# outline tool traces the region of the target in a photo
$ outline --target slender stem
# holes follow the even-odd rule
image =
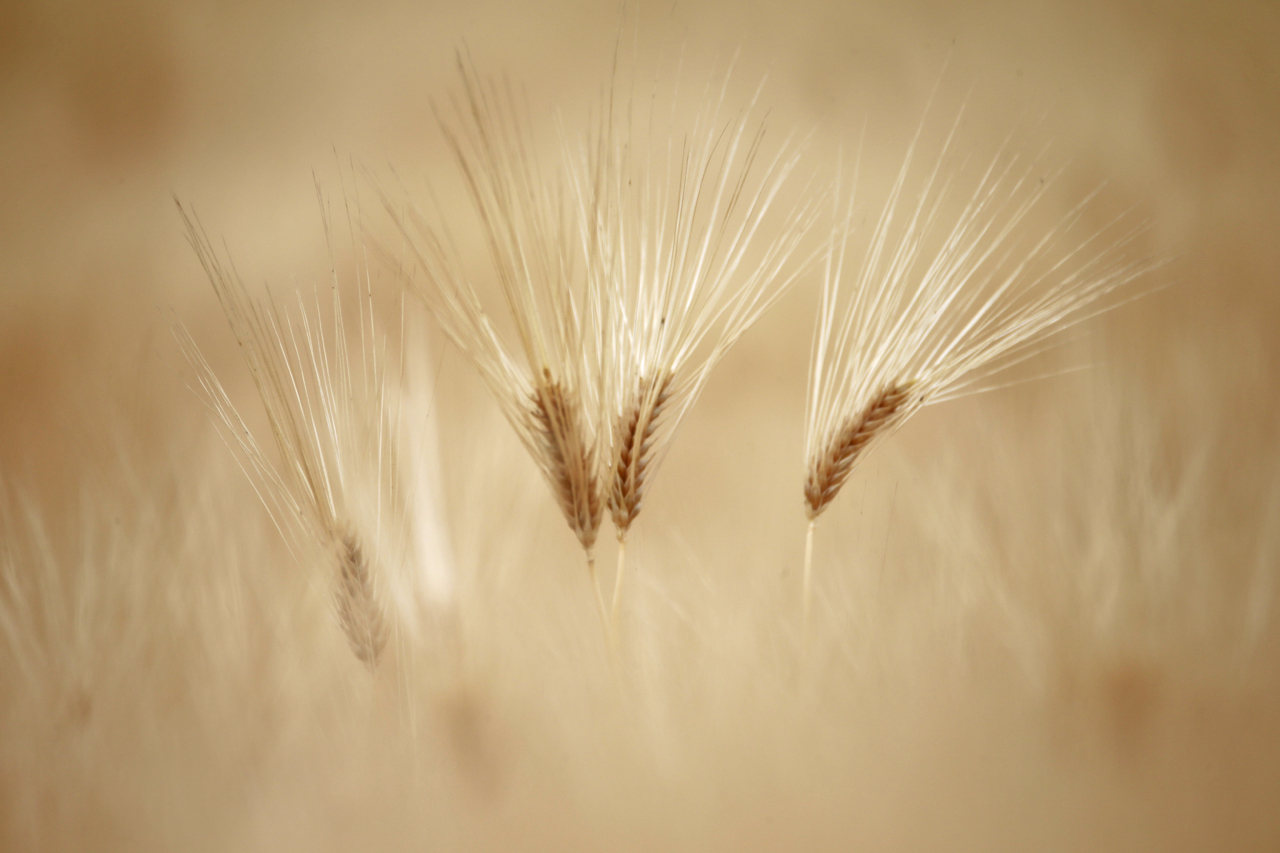
[[[609,621],[600,585],[595,563],[594,550],[587,550],[587,566],[593,587],[599,615],[606,640],[612,650],[613,644]]]
[[[617,568],[612,600],[611,615],[611,624],[616,635],[618,627],[620,608],[621,591],[625,574],[625,538],[621,537],[618,540],[618,553]]]
[[[807,527],[802,587],[802,623],[803,635],[807,644],[808,631],[810,618],[811,586],[813,540],[816,521],[811,519]]]

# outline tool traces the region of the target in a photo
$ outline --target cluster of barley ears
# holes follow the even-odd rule
[[[382,249],[455,347],[471,362],[537,466],[584,554],[602,624],[614,643],[625,572],[626,539],[673,437],[720,358],[816,259],[825,258],[806,403],[804,500],[808,519],[802,593],[803,621],[809,623],[814,527],[866,453],[925,405],[949,398],[1035,352],[1039,343],[1151,267],[1127,252],[1140,229],[1123,216],[1099,226],[1084,226],[1092,194],[1041,231],[1035,226],[1055,177],[1044,153],[1028,159],[1007,142],[965,189],[968,174],[953,154],[958,118],[928,169],[915,167],[923,122],[907,151],[883,207],[869,223],[860,222],[854,191],[841,192],[838,166],[830,229],[814,228],[828,193],[796,179],[806,148],[792,137],[770,146],[759,113],[760,89],[738,109],[730,106],[728,77],[695,91],[696,109],[687,117],[676,94],[665,108],[655,96],[646,110],[615,78],[588,133],[563,132],[558,156],[547,158],[536,143],[527,107],[508,82],[484,78],[460,57],[461,92],[436,113],[489,261],[482,273],[468,263],[456,210],[431,193],[423,205],[381,196],[403,239],[403,252]],[[276,512],[331,556],[338,618],[358,658],[374,667],[389,635],[377,568],[388,540],[403,552],[404,530],[388,538],[383,513],[403,517],[409,501],[398,487],[398,397],[388,389],[386,348],[374,328],[368,267],[361,282],[359,364],[348,352],[336,286],[331,338],[303,312],[300,332],[281,320],[274,304],[254,301],[189,217],[188,230],[249,363],[282,464],[272,466],[193,347],[204,391]],[[607,507],[619,544],[611,607],[606,607],[594,554]],[[504,312],[496,323],[485,307],[486,284],[496,282]],[[805,242],[816,230],[828,239]]]
[[[482,306],[483,281],[465,266],[444,210],[387,204],[411,246],[406,276],[453,344],[471,360],[546,479],[570,527],[584,549],[602,619],[616,630],[625,564],[625,539],[677,428],[720,358],[800,273],[796,250],[819,209],[817,195],[803,192],[800,204],[778,201],[801,159],[799,144],[766,147],[764,123],[755,118],[759,93],[736,113],[727,107],[728,79],[703,91],[693,121],[683,123],[673,98],[670,116],[657,108],[642,116],[630,98],[620,105],[611,89],[594,130],[579,140],[567,134],[560,157],[548,162],[538,155],[524,110],[508,85],[483,79],[460,60],[463,95],[437,115],[479,223],[514,334],[514,346],[500,334]],[[606,505],[619,542],[618,568],[608,617],[595,567],[594,548]]]

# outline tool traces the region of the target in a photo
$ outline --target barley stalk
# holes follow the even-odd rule
[[[811,595],[811,585],[813,542],[816,519],[810,518],[806,529],[805,552],[802,582],[802,618],[803,640],[804,645],[807,649],[810,619]]]

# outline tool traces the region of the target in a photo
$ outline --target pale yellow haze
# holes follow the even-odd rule
[[[0,1],[0,850],[415,851],[1280,851],[1280,7],[1271,2],[1025,2],[300,3]],[[921,138],[900,205],[910,207],[954,128],[925,254],[938,252],[989,164],[1014,158],[1041,200],[1010,232],[1022,252],[1096,190],[1059,248],[1075,246],[1117,219],[1133,234],[1106,257],[1147,268],[1026,360],[912,416],[869,446],[815,525],[808,619],[804,618],[806,385],[825,268],[819,256],[717,363],[646,475],[643,509],[630,526],[617,624],[602,631],[619,552],[607,507],[594,545],[601,603],[557,498],[468,358],[449,342],[405,283],[411,251],[384,204],[436,203],[498,338],[514,340],[483,233],[437,120],[463,94],[459,55],[479,77],[507,87],[549,181],[567,146],[582,163],[609,89],[639,117],[630,138],[677,157],[708,98],[723,98],[718,126],[765,127],[758,169],[790,138],[797,159],[750,250],[763,251],[796,205],[815,203],[790,265],[819,253],[855,187],[849,287],[917,129]],[[184,228],[174,197],[199,220],[210,253],[281,318],[276,344],[308,388],[269,420],[238,341]],[[242,421],[220,421],[211,376]],[[277,422],[315,427],[285,441],[271,432]],[[344,311],[345,351],[333,327],[335,291]],[[563,187],[566,223],[586,194]]]

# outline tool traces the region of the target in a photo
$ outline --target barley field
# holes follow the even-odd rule
[[[352,3],[6,2],[0,20],[0,850],[507,850],[1266,851],[1280,849],[1280,297],[1280,8],[1273,3],[1001,2]]]

